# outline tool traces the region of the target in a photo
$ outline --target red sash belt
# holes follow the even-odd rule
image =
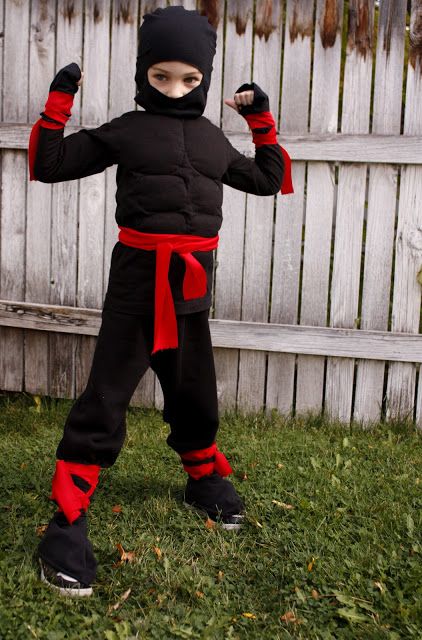
[[[207,290],[207,279],[205,270],[191,252],[196,251],[210,251],[217,247],[219,239],[218,235],[208,238],[200,236],[172,234],[159,234],[139,232],[133,229],[119,226],[119,241],[129,246],[145,250],[156,250],[156,258],[155,300],[154,321],[154,343],[153,354],[160,350],[170,348],[177,348],[178,343],[176,314],[170,285],[168,279],[169,266],[172,252],[176,252],[184,260],[186,267],[183,283],[183,296],[186,301],[204,296]]]

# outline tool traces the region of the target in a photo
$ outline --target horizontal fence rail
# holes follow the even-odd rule
[[[418,335],[367,330],[285,325],[279,324],[209,319],[213,347],[288,353],[382,360],[405,362],[422,363],[422,337]],[[98,336],[101,321],[101,310],[0,300],[0,326],[85,335]]]
[[[295,135],[277,132],[279,142],[287,148],[292,160],[377,163],[402,164],[422,164],[422,136],[412,135],[340,134],[317,134]],[[25,124],[13,123],[0,123],[0,148],[9,149],[27,149],[31,127]],[[254,147],[249,133],[242,133],[225,131],[225,134],[233,146],[246,155],[254,157]],[[89,129],[94,126],[75,126],[67,125],[65,137],[84,128]]]

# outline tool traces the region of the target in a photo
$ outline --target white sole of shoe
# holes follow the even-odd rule
[[[72,597],[88,597],[92,595],[93,591],[92,587],[82,588],[75,589],[69,588],[60,587],[48,581],[45,575],[42,566],[41,569],[41,580],[51,588],[58,592],[62,595]]]
[[[244,520],[245,516],[240,514],[236,516],[243,521],[237,523],[226,523],[219,521],[214,521],[217,527],[227,530],[238,530],[242,528],[244,524]],[[195,507],[188,503],[183,500],[183,504],[188,510],[195,511],[207,515],[203,510]]]

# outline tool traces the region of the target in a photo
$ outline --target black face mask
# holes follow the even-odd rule
[[[138,91],[135,101],[147,111],[152,113],[176,117],[195,118],[203,114],[206,106],[207,94],[210,84],[213,58],[215,54],[216,42],[216,31],[205,16],[201,16],[197,10],[186,10],[181,6],[170,6],[164,9],[159,8],[152,13],[143,15],[144,21],[139,30],[139,44],[135,79]],[[194,66],[202,72],[203,78],[199,85],[180,98],[170,98],[151,85],[146,75],[150,66],[159,62],[176,60],[181,61]]]
[[[205,108],[207,99],[207,88],[203,77],[200,84],[183,96],[178,98],[170,98],[151,85],[146,77],[137,94],[134,100],[147,111],[152,113],[171,116],[190,118],[195,118],[200,116],[203,112]]]

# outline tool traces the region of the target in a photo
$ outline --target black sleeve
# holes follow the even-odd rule
[[[39,136],[34,165],[34,174],[39,182],[52,183],[77,179],[101,172],[111,165],[118,163],[119,157],[119,124],[120,118],[115,118],[109,122],[104,124],[97,128],[81,130],[64,137],[64,129],[49,129],[41,126],[39,130]]]
[[[226,137],[227,149],[227,168],[221,180],[225,184],[239,190],[256,195],[275,195],[280,191],[284,173],[284,161],[280,146],[277,144],[267,144],[255,148],[255,159],[246,157],[233,147]]]

